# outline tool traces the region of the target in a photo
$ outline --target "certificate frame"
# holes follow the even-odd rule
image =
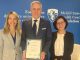
[[[35,60],[40,60],[40,58],[42,47],[42,40],[40,39],[27,39],[26,50],[26,58],[30,60],[32,59]]]

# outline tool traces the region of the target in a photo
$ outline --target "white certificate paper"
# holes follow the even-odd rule
[[[26,56],[26,58],[39,59],[40,59],[41,47],[41,41],[43,40],[39,39],[29,39],[28,38],[27,43]]]

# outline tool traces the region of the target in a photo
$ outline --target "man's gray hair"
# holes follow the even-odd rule
[[[32,8],[32,5],[36,3],[39,4],[40,4],[40,5],[42,9],[42,3],[39,1],[35,1],[31,2],[30,8],[31,6]]]

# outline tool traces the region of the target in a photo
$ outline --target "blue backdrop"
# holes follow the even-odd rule
[[[43,7],[42,16],[40,17],[46,18],[44,19],[50,20],[52,29],[52,31],[56,31],[55,30],[52,25],[52,21],[55,19],[51,19],[49,18],[55,15],[61,15],[65,16],[69,23],[69,25],[67,29],[69,31],[73,33],[74,34],[75,42],[75,43],[80,44],[80,31],[79,33],[80,29],[80,26],[79,28],[80,24],[80,6],[79,8],[80,4],[80,0],[38,0],[42,3]],[[3,28],[5,20],[6,14],[10,11],[15,11],[19,14],[20,18],[20,20],[21,22],[27,18],[31,17],[31,14],[29,10],[30,4],[32,1],[35,1],[33,0],[0,0],[0,29]],[[52,9],[53,13],[56,13],[50,16],[49,17],[49,13],[52,13],[50,12]]]

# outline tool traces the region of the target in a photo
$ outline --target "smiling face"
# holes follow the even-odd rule
[[[66,23],[61,17],[59,20],[58,18],[56,25],[57,29],[61,31],[61,30],[65,30]]]
[[[33,3],[31,6],[30,11],[31,9],[32,16],[33,18],[38,19],[41,15],[42,7],[41,9],[41,4],[37,3]]]
[[[14,27],[15,28],[17,24],[18,20],[17,22],[17,18],[14,14],[10,14],[8,17],[8,23],[9,27]]]

